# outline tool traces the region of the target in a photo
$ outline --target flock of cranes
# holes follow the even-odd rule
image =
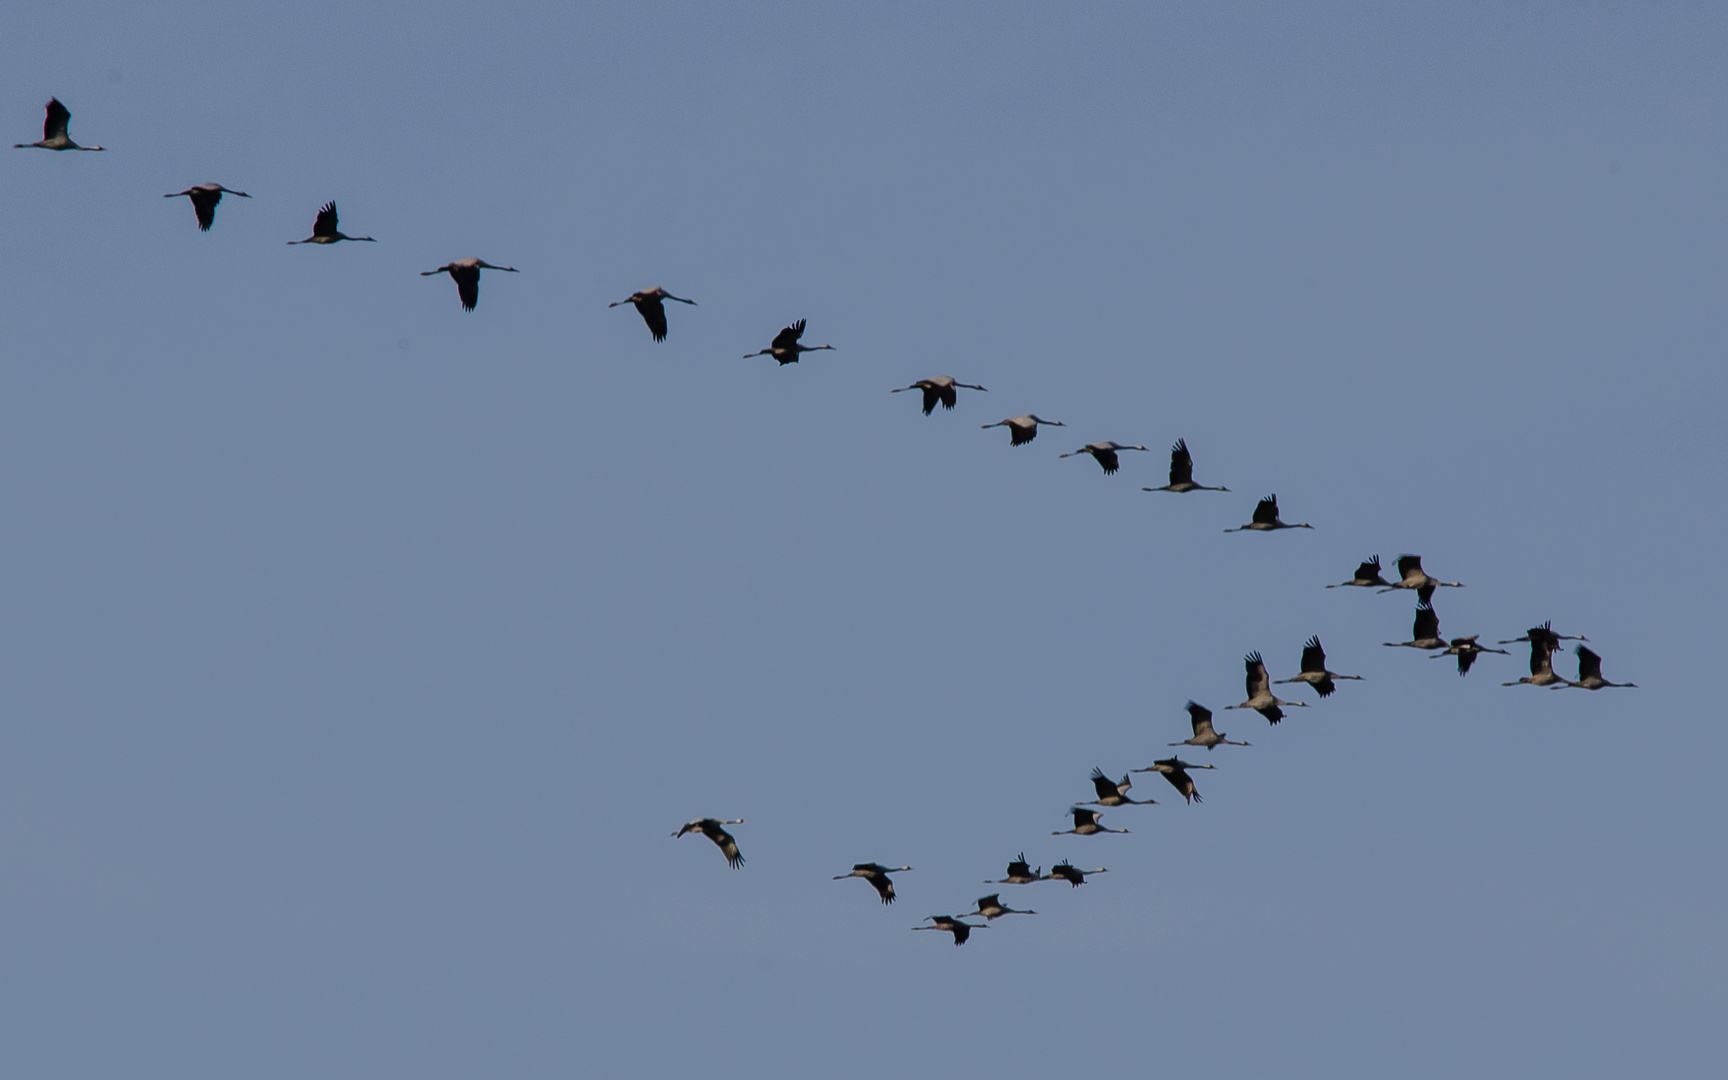
[[[1439,588],[1463,588],[1463,582],[1437,580],[1424,571],[1420,555],[1408,554],[1397,559],[1398,581],[1386,580],[1378,554],[1360,563],[1351,579],[1325,588],[1372,588],[1381,593],[1412,591],[1417,599],[1411,640],[1383,644],[1428,651],[1433,659],[1456,657],[1458,675],[1468,674],[1479,655],[1510,652],[1478,644],[1478,634],[1443,639],[1432,597]],[[1103,825],[1100,808],[1156,805],[1157,800],[1132,798],[1133,773],[1159,772],[1189,806],[1203,801],[1190,771],[1216,769],[1170,757],[1112,780],[1102,768],[1094,767],[1090,776],[1096,798],[1069,807],[1073,827],[1051,835],[1084,837],[1132,832]],[[1285,708],[1310,708],[1309,702],[1280,700],[1272,691],[1272,685],[1306,683],[1323,701],[1337,693],[1337,682],[1364,678],[1331,671],[1318,635],[1304,642],[1298,674],[1273,681],[1259,651],[1244,657],[1246,701],[1225,708],[1253,710],[1275,726],[1285,718]],[[1553,657],[1567,640],[1586,642],[1587,637],[1557,634],[1546,622],[1498,645],[1529,644],[1529,675],[1501,685],[1594,690],[1636,686],[1604,679],[1601,656],[1581,643],[1574,648],[1579,676],[1571,681],[1554,672]],[[912,929],[950,932],[956,945],[966,944],[972,932],[1007,914],[1038,914],[1002,904],[999,892],[977,898],[973,911],[930,916]],[[1023,885],[1062,880],[1077,888],[1090,876],[1109,872],[1105,866],[1083,871],[1065,858],[1046,874],[1028,863],[1023,852],[1008,864],[1005,877],[986,884]],[[657,287],[636,292],[607,306],[633,305],[657,343],[668,335],[666,300],[696,307],[696,302]],[[516,269],[471,257],[453,261],[420,276],[451,275],[464,311],[476,310],[481,270],[517,273]],[[891,393],[920,391],[923,415],[957,408],[959,388],[987,393],[986,387],[942,375],[920,379]],[[782,366],[799,362],[805,353],[836,349],[832,344],[804,345],[806,320],[799,319],[777,332],[768,347],[743,357],[771,356]],[[1167,484],[1142,491],[1184,494],[1197,491],[1230,492],[1228,487],[1202,485],[1194,481],[1194,459],[1184,438],[1172,445]],[[701,818],[686,822],[672,837],[700,833],[716,845],[733,869],[746,862],[727,826],[745,824],[744,819]],[[102,151],[102,146],[79,146],[68,137],[70,113],[57,99],[49,99],[41,141],[15,144],[15,148]],[[163,197],[190,199],[200,231],[210,231],[224,194],[251,199],[250,194],[207,182]],[[1192,700],[1186,702],[1192,737],[1167,745],[1215,749],[1221,745],[1249,747],[1215,730],[1212,710]],[[329,200],[317,211],[311,236],[286,243],[330,245],[344,241],[377,243],[373,237],[342,234],[336,204]],[[866,862],[833,879],[861,878],[873,887],[884,906],[897,901],[893,876],[915,868]],[[1099,441],[1059,455],[1062,459],[1089,454],[1108,476],[1120,472],[1124,451],[1151,452],[1144,445]],[[1314,529],[1309,522],[1282,522],[1276,494],[1259,499],[1249,522],[1224,532]],[[1040,427],[1063,427],[1067,424],[1028,413],[981,426],[1008,428],[1013,448],[1033,443]]]

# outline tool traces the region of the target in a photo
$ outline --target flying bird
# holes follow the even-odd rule
[[[1325,653],[1316,634],[1305,642],[1301,660],[1301,670],[1298,675],[1289,679],[1274,681],[1280,684],[1302,682],[1310,684],[1322,699],[1328,697],[1336,691],[1334,680],[1364,680],[1360,675],[1341,675],[1327,670]]]
[[[1311,524],[1305,523],[1286,524],[1280,520],[1276,494],[1262,498],[1257,504],[1251,522],[1237,528],[1223,530],[1227,532],[1246,531],[1271,531],[1295,528],[1314,528]]]
[[[286,242],[290,245],[299,244],[332,244],[342,241],[365,242],[376,242],[371,236],[350,237],[338,231],[338,212],[334,201],[323,204],[316,216],[312,235],[304,240]]]
[[[1308,707],[1307,703],[1282,701],[1271,694],[1269,676],[1260,654],[1256,651],[1247,655],[1244,660],[1246,675],[1245,681],[1247,700],[1239,704],[1225,707],[1229,709],[1249,708],[1257,711],[1273,725],[1278,724],[1284,717],[1281,707]]]
[[[1426,650],[1448,649],[1449,643],[1439,636],[1439,619],[1436,611],[1426,601],[1417,605],[1414,619],[1412,640],[1400,643],[1382,643],[1390,647],[1409,647]]]
[[[934,924],[930,926],[914,926],[911,930],[936,930],[952,932],[955,946],[966,944],[972,930],[986,928],[988,925],[977,925],[969,924],[949,915],[939,915],[926,918]]]
[[[1109,441],[1086,445],[1078,450],[1059,455],[1060,459],[1085,454],[1093,456],[1106,475],[1114,475],[1120,467],[1118,451],[1129,450],[1148,451],[1147,447],[1139,445],[1124,445]]]
[[[1529,665],[1531,674],[1512,682],[1502,683],[1503,687],[1523,684],[1554,688],[1571,685],[1570,683],[1552,670],[1552,652],[1547,641],[1538,637],[1533,637],[1531,643],[1531,652]]]
[[[1044,420],[1033,414],[1025,414],[991,424],[981,425],[982,430],[1002,425],[1010,428],[1011,446],[1021,446],[1036,439],[1038,425],[1055,426],[1066,426],[1064,422]]]
[[[1132,771],[1144,772],[1159,772],[1190,803],[1203,802],[1187,769],[1215,769],[1214,765],[1199,765],[1183,762],[1178,756],[1157,761],[1151,767]]]
[[[1588,641],[1587,637],[1576,635],[1564,635],[1553,632],[1551,628],[1551,621],[1546,621],[1539,626],[1530,628],[1525,635],[1512,639],[1496,642],[1503,645],[1519,642],[1531,642],[1539,639],[1548,643],[1548,647],[1551,652],[1558,649],[1560,641],[1565,640]]]
[[[1054,866],[1048,879],[1059,879],[1068,881],[1072,887],[1078,887],[1085,883],[1085,878],[1090,875],[1108,872],[1108,868],[1097,868],[1086,872],[1073,866],[1066,860]]]
[[[913,390],[922,390],[922,412],[929,417],[939,402],[946,410],[955,409],[957,402],[957,388],[963,388],[986,391],[985,387],[979,385],[958,383],[953,376],[942,375],[918,380],[908,387],[892,389],[891,394]]]
[[[830,350],[836,348],[829,344],[818,346],[807,346],[800,343],[806,327],[806,320],[800,319],[783,329],[773,338],[770,347],[751,354],[745,354],[744,358],[765,355],[773,356],[781,366],[799,361],[800,354],[811,351]]]
[[[990,921],[1007,914],[1021,914],[1036,915],[1035,911],[1029,910],[1013,909],[1000,903],[999,894],[991,894],[977,900],[977,910],[959,917],[961,918],[981,916]]]
[[[1451,639],[1449,647],[1441,652],[1434,653],[1430,658],[1437,659],[1450,655],[1457,656],[1457,671],[1461,677],[1467,674],[1478,655],[1489,652],[1510,655],[1506,650],[1486,647],[1477,644],[1478,635],[1472,634]]]
[[[1133,786],[1130,777],[1125,775],[1120,781],[1111,781],[1101,768],[1095,767],[1090,776],[1098,796],[1095,801],[1083,805],[1095,805],[1109,807],[1124,805],[1155,805],[1157,800],[1135,800],[1127,796],[1127,792]]]
[[[185,196],[190,198],[201,231],[208,231],[213,225],[215,211],[224,194],[250,198],[246,193],[229,189],[217,183],[205,183],[190,188],[182,192],[166,194],[162,197],[171,198]]]
[[[1577,681],[1569,684],[1573,687],[1591,690],[1597,690],[1605,687],[1626,688],[1636,688],[1636,684],[1628,683],[1615,683],[1605,680],[1601,674],[1602,658],[1589,648],[1581,645],[1574,648],[1579,664],[1579,676]]]
[[[1229,492],[1228,487],[1210,487],[1193,482],[1193,460],[1184,439],[1179,438],[1172,448],[1169,472],[1169,483],[1162,487],[1142,487],[1143,491],[1153,492],[1160,491],[1180,493],[1195,491],[1214,491]]]
[[[1408,554],[1400,556],[1396,564],[1402,579],[1378,591],[1382,593],[1403,589],[1417,591],[1421,600],[1426,601],[1436,587],[1464,587],[1462,582],[1444,582],[1427,575],[1421,565],[1421,556]]]
[[[1055,831],[1051,835],[1064,835],[1068,834],[1086,836],[1102,833],[1129,833],[1128,829],[1110,829],[1099,824],[1100,813],[1077,805],[1072,807],[1069,812],[1073,816],[1074,828],[1069,830]]]
[[[628,303],[634,305],[650,330],[654,341],[662,341],[667,337],[668,327],[663,301],[670,300],[696,306],[696,301],[677,297],[657,286],[651,289],[637,291],[624,300],[608,304],[609,309]]]
[[[1359,565],[1352,579],[1335,585],[1326,585],[1328,589],[1339,587],[1391,587],[1391,583],[1384,579],[1381,572],[1381,561],[1377,554]]]
[[[478,287],[482,268],[508,272],[519,272],[514,268],[489,264],[478,258],[470,257],[451,262],[432,271],[422,272],[420,276],[431,276],[441,273],[448,273],[457,285],[462,308],[467,311],[475,310],[478,300]]]
[[[1041,867],[1035,871],[1027,862],[1023,852],[1017,858],[1008,864],[1005,878],[993,881],[988,880],[984,883],[1005,884],[1028,884],[1049,879],[1041,874]]]
[[[42,141],[28,144],[14,144],[14,148],[39,148],[58,151],[68,150],[103,151],[103,146],[79,146],[68,137],[68,126],[71,115],[64,105],[52,96],[46,107]]]
[[[855,864],[850,873],[834,876],[833,880],[841,880],[852,877],[859,877],[864,879],[876,889],[884,905],[892,904],[896,898],[893,882],[887,874],[914,870],[911,866],[887,867],[873,863]]]
[[[722,826],[745,823],[744,819],[721,819],[703,818],[693,820],[683,825],[680,830],[670,835],[675,839],[692,832],[700,832],[717,845],[725,856],[730,866],[735,869],[741,867],[745,861],[740,853],[735,838]]]
[[[1230,745],[1249,746],[1249,743],[1229,740],[1222,734],[1214,730],[1212,719],[1212,711],[1191,700],[1184,706],[1189,713],[1194,734],[1190,739],[1177,743],[1169,743],[1168,746],[1191,745],[1206,747],[1210,752],[1217,745]]]

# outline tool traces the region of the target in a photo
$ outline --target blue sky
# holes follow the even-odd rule
[[[0,337],[0,671],[0,1038],[18,1075],[76,1077],[1001,1076],[1082,1066],[1216,1076],[1706,1076],[1723,1055],[1723,731],[1714,706],[1722,513],[1728,26],[1719,8],[1588,5],[737,6],[303,5],[295,9],[22,3],[3,15],[5,142],[34,140],[50,93],[104,155],[5,150]],[[1483,657],[1467,680],[1407,649],[1410,598],[1326,589],[1368,555],[1408,552],[1469,587],[1437,596],[1443,632],[1505,639],[1544,619],[1589,637],[1627,691],[1504,689],[1524,658]],[[1118,776],[1185,736],[1188,697],[1253,746],[1215,751],[1191,808],[1150,775],[1134,791],[1162,805],[1105,812],[1132,836],[1052,837],[1095,764]],[[962,949],[906,929],[926,915],[967,909],[1017,852],[1112,870],[1081,889],[1042,883],[1004,897],[1041,914],[1002,920]],[[1258,649],[1285,676],[1311,633],[1358,682],[1275,728],[1242,711],[1241,654]],[[740,359],[796,317],[838,348],[791,367]],[[1148,495],[1179,435],[1223,494]],[[896,387],[939,372],[990,387],[927,419]],[[658,346],[620,298],[655,283],[690,298]],[[742,817],[743,871],[674,828],[699,815]],[[474,314],[428,269],[471,254],[522,272],[485,275]],[[375,245],[291,246],[327,198]],[[862,860],[912,864],[893,909],[839,873]],[[1269,491],[1313,532],[1225,535]],[[171,192],[209,180],[239,189],[204,235]],[[1059,453],[1098,439],[1151,445],[1114,477]],[[1019,450],[979,425],[1027,411],[1068,422]]]

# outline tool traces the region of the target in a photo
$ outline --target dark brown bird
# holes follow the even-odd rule
[[[1017,858],[1008,864],[1005,878],[992,881],[988,880],[984,883],[1007,884],[1027,884],[1049,879],[1041,874],[1041,867],[1035,870],[1026,862],[1023,851]]]
[[[1143,487],[1142,491],[1160,491],[1180,493],[1195,491],[1212,491],[1229,492],[1228,487],[1210,487],[1193,482],[1193,460],[1184,439],[1179,438],[1172,448],[1169,472],[1169,483],[1161,487]]]
[[[677,297],[657,286],[652,289],[637,291],[624,300],[608,304],[609,309],[628,303],[634,305],[650,330],[654,341],[662,341],[667,337],[668,327],[663,301],[670,300],[696,306],[696,301]]]
[[[1628,683],[1623,684],[1610,682],[1604,679],[1601,674],[1602,657],[1581,645],[1574,648],[1579,664],[1579,676],[1577,681],[1570,684],[1572,687],[1595,690],[1607,687],[1622,688],[1636,688],[1636,684]]]
[[[1478,635],[1472,634],[1451,639],[1449,647],[1442,652],[1432,654],[1431,659],[1438,659],[1450,655],[1457,656],[1457,671],[1461,677],[1467,674],[1478,655],[1488,652],[1510,655],[1506,650],[1481,646],[1477,644]]]
[[[1114,475],[1120,467],[1118,451],[1129,450],[1148,451],[1147,447],[1139,445],[1123,445],[1110,441],[1106,441],[1087,445],[1075,451],[1059,455],[1060,459],[1085,454],[1093,456],[1106,475]]]
[[[39,148],[58,151],[70,150],[93,151],[104,151],[104,146],[79,146],[68,137],[68,125],[72,114],[53,96],[47,104],[42,140],[29,144],[14,144],[14,148]]]
[[[1156,805],[1156,800],[1134,800],[1126,794],[1132,786],[1131,778],[1125,774],[1120,781],[1111,781],[1101,768],[1095,767],[1090,775],[1098,798],[1092,802],[1082,805],[1094,805],[1110,807],[1125,805]]]
[[[1546,642],[1550,652],[1560,649],[1560,642],[1564,640],[1589,641],[1587,637],[1576,635],[1568,635],[1558,634],[1551,630],[1551,620],[1530,629],[1521,637],[1497,642],[1502,645],[1520,642],[1533,642],[1539,640]]]
[[[1281,707],[1308,707],[1307,703],[1289,702],[1276,698],[1270,690],[1269,674],[1258,651],[1247,654],[1244,660],[1246,674],[1245,683],[1247,698],[1243,703],[1225,707],[1231,709],[1249,708],[1257,711],[1274,726],[1284,718]]]
[[[1437,613],[1430,605],[1424,602],[1417,605],[1413,626],[1413,637],[1411,641],[1400,643],[1382,643],[1390,647],[1409,647],[1426,650],[1448,649],[1449,643],[1439,636],[1439,619]]]
[[[939,402],[946,410],[955,409],[957,402],[957,388],[965,388],[983,391],[988,389],[979,385],[958,383],[953,376],[942,375],[918,380],[908,387],[893,389],[891,394],[913,390],[922,390],[922,412],[929,417]]]
[[[1051,835],[1076,835],[1087,836],[1103,833],[1118,833],[1125,834],[1131,831],[1124,829],[1111,829],[1100,825],[1100,812],[1077,805],[1072,807],[1069,812],[1073,816],[1074,826],[1071,830],[1054,831]]]
[[[251,197],[246,193],[228,189],[217,183],[205,183],[190,188],[182,192],[165,194],[165,199],[184,196],[190,198],[200,230],[207,231],[212,227],[216,208],[220,202],[223,194],[229,194],[241,197]]]
[[[286,242],[290,245],[299,244],[332,244],[343,241],[364,242],[376,242],[371,236],[350,237],[338,231],[338,213],[335,202],[331,201],[323,205],[316,216],[312,235],[304,240]]]
[[[1000,426],[1009,427],[1011,436],[1011,446],[1019,446],[1029,443],[1036,438],[1038,425],[1055,426],[1067,426],[1062,422],[1045,420],[1032,414],[1024,414],[991,424],[981,425],[982,429]]]
[[[1197,765],[1184,762],[1179,758],[1174,757],[1156,761],[1153,766],[1133,771],[1162,773],[1167,781],[1190,803],[1203,802],[1192,779],[1186,770],[1191,769],[1214,769],[1214,765]]]
[[[1381,573],[1381,562],[1377,553],[1371,559],[1361,562],[1352,579],[1335,585],[1326,585],[1328,589],[1339,587],[1391,587],[1391,583],[1385,580]]]
[[[934,923],[930,926],[914,926],[912,930],[936,930],[952,932],[955,946],[960,946],[966,943],[972,930],[987,928],[987,925],[977,925],[969,924],[949,915],[938,915],[927,918]]]
[[[849,873],[836,876],[832,880],[841,880],[851,877],[859,877],[864,879],[876,889],[884,905],[892,904],[896,898],[893,882],[887,875],[892,872],[902,872],[914,870],[909,865],[891,868],[873,863],[855,864]]]
[[[770,347],[751,354],[745,354],[744,359],[762,355],[772,355],[782,366],[799,361],[801,354],[809,351],[832,350],[836,348],[829,344],[818,346],[808,346],[800,344],[800,340],[806,329],[806,320],[800,319],[779,331],[772,341]]]
[[[1280,520],[1276,494],[1262,498],[1257,504],[1251,522],[1241,527],[1223,530],[1227,532],[1246,531],[1271,531],[1295,528],[1314,528],[1311,524],[1305,523],[1286,524]]]
[[[476,309],[478,298],[478,287],[482,268],[508,272],[519,272],[514,268],[489,264],[476,257],[470,257],[451,262],[432,271],[422,272],[420,276],[430,276],[447,272],[457,285],[462,308],[468,312]]]
[[[1274,681],[1279,684],[1301,682],[1312,685],[1322,699],[1330,696],[1336,689],[1334,680],[1352,680],[1361,681],[1364,677],[1353,675],[1341,675],[1327,670],[1325,653],[1316,635],[1309,638],[1305,644],[1302,655],[1300,673],[1290,679]]]
[[[1213,730],[1212,711],[1190,700],[1185,707],[1189,713],[1194,734],[1190,739],[1177,743],[1170,743],[1169,746],[1192,745],[1205,747],[1210,751],[1217,745],[1230,745],[1249,746],[1249,743],[1229,740],[1223,734]]]
[[[1029,910],[1013,909],[1000,903],[999,894],[991,894],[977,899],[977,909],[973,912],[960,916],[960,918],[981,916],[990,921],[1007,914],[1021,914],[1036,915],[1035,911]]]
[[[675,839],[692,832],[700,832],[718,846],[732,868],[740,868],[745,861],[740,853],[735,838],[722,826],[745,823],[743,819],[718,819],[704,818],[693,820],[683,825],[680,830],[670,835]]]
[[[1073,866],[1066,860],[1054,866],[1048,879],[1058,879],[1068,881],[1072,887],[1078,887],[1085,883],[1085,878],[1090,875],[1108,872],[1108,868],[1097,868],[1093,870],[1083,871]]]

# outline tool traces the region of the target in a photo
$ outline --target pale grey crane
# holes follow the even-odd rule
[[[1011,446],[1021,446],[1036,439],[1038,425],[1055,426],[1067,426],[1062,422],[1042,419],[1033,414],[1024,414],[991,424],[981,425],[982,430],[1001,425],[1010,428]]]
[[[1227,533],[1239,531],[1272,531],[1284,529],[1301,528],[1314,529],[1310,523],[1285,524],[1280,520],[1276,494],[1272,494],[1259,500],[1253,513],[1251,522],[1240,527],[1223,530]]]
[[[1118,471],[1120,464],[1118,452],[1125,450],[1149,451],[1147,447],[1140,445],[1124,445],[1109,441],[1105,441],[1087,445],[1075,451],[1059,455],[1060,459],[1085,454],[1093,456],[1106,475],[1113,475]]]
[[[645,322],[655,342],[663,341],[667,337],[668,327],[663,301],[670,300],[696,306],[696,301],[675,296],[657,286],[651,289],[637,291],[625,299],[608,305],[612,308],[626,304],[633,305]]]
[[[1155,805],[1157,800],[1136,800],[1128,797],[1127,792],[1133,786],[1129,776],[1124,775],[1120,781],[1111,781],[1101,768],[1095,767],[1091,774],[1092,779],[1098,799],[1081,805],[1093,805],[1111,807],[1126,805]]]
[[[966,943],[972,930],[988,928],[988,925],[977,925],[965,923],[962,919],[947,915],[939,915],[926,918],[934,924],[930,926],[914,926],[911,930],[938,930],[953,933],[955,946],[960,946]]]
[[[1008,864],[1005,879],[987,880],[983,883],[1006,884],[1025,884],[1034,883],[1049,879],[1041,874],[1041,867],[1035,870],[1029,865],[1023,852]]]
[[[1169,743],[1168,746],[1191,745],[1206,747],[1210,752],[1217,745],[1230,745],[1249,746],[1251,743],[1228,740],[1223,733],[1216,732],[1213,726],[1212,711],[1191,700],[1184,705],[1190,715],[1194,734],[1190,739],[1177,743]]]
[[[1276,698],[1270,690],[1270,679],[1260,654],[1256,651],[1247,655],[1244,660],[1246,675],[1245,682],[1247,698],[1243,703],[1225,707],[1231,709],[1249,708],[1257,711],[1273,725],[1278,724],[1284,717],[1281,707],[1308,707],[1307,703],[1286,701]]]
[[[431,271],[421,272],[420,276],[431,276],[441,273],[448,273],[457,285],[461,304],[465,311],[474,311],[478,301],[478,289],[482,268],[507,272],[519,272],[514,268],[490,264],[474,256],[454,261]]]
[[[1100,833],[1130,833],[1128,829],[1111,829],[1103,826],[1099,823],[1101,815],[1098,811],[1087,809],[1081,805],[1072,806],[1069,812],[1073,816],[1074,828],[1068,830],[1054,831],[1051,835],[1075,835],[1088,836]]]
[[[1431,577],[1423,570],[1420,555],[1406,554],[1397,559],[1397,566],[1402,579],[1379,591],[1384,593],[1403,589],[1417,591],[1421,599],[1426,600],[1437,587],[1465,587],[1462,582],[1445,582]]]
[[[806,329],[806,319],[800,319],[783,329],[773,338],[770,347],[751,354],[745,354],[744,359],[762,355],[771,355],[781,366],[798,362],[802,353],[824,350],[832,350],[836,348],[830,344],[815,346],[806,346],[799,342]]]
[[[1274,681],[1279,684],[1302,682],[1312,685],[1322,699],[1330,696],[1336,689],[1334,680],[1349,680],[1362,681],[1363,677],[1356,675],[1341,675],[1327,670],[1325,652],[1316,634],[1310,637],[1304,645],[1301,661],[1301,670],[1298,675],[1289,679]]]
[[[1193,460],[1184,439],[1179,438],[1172,448],[1169,472],[1169,483],[1161,487],[1142,487],[1143,491],[1185,493],[1193,491],[1212,491],[1229,492],[1227,487],[1210,487],[1193,482]]]
[[[1474,634],[1452,638],[1449,647],[1442,652],[1435,653],[1429,658],[1439,659],[1449,655],[1457,656],[1457,671],[1461,677],[1467,674],[1478,655],[1489,652],[1510,655],[1507,650],[1485,647],[1476,643],[1479,635]]]
[[[741,867],[745,861],[740,853],[735,839],[724,827],[725,825],[746,823],[744,819],[721,819],[704,818],[693,820],[683,825],[680,830],[670,835],[676,839],[693,832],[700,832],[717,845],[725,856],[730,866],[735,869]]]
[[[980,385],[958,383],[953,376],[942,375],[920,379],[908,387],[892,389],[891,394],[914,390],[922,390],[922,412],[929,417],[939,402],[946,410],[955,409],[957,402],[957,388],[964,388],[987,392],[987,388]]]
[[[962,918],[982,916],[990,921],[1007,914],[1020,914],[1037,915],[1035,911],[1031,910],[1013,909],[1004,905],[1000,901],[999,894],[991,894],[976,900],[977,910],[958,917]]]
[[[1579,664],[1579,676],[1577,681],[1570,683],[1572,687],[1595,690],[1607,687],[1620,688],[1636,688],[1636,684],[1628,683],[1615,683],[1605,680],[1601,674],[1602,658],[1589,648],[1581,645],[1574,648]]]
[[[846,874],[834,876],[833,880],[841,880],[852,877],[863,878],[876,889],[884,905],[892,904],[896,898],[894,886],[889,874],[914,870],[911,866],[886,867],[875,863],[855,864],[851,871]]]
[[[1552,670],[1552,652],[1545,640],[1536,638],[1531,641],[1530,675],[1501,685],[1510,686],[1525,684],[1542,687],[1557,688],[1571,684]]]
[[[14,144],[14,148],[39,148],[57,151],[71,150],[90,151],[104,151],[104,146],[82,146],[75,143],[68,136],[68,125],[72,114],[56,98],[52,97],[47,104],[42,140],[28,144]]]
[[[1425,650],[1447,649],[1450,644],[1439,636],[1439,619],[1437,613],[1427,602],[1419,603],[1415,611],[1412,640],[1400,643],[1382,643],[1390,647],[1410,647]]]
[[[224,194],[250,198],[247,193],[228,189],[218,183],[211,182],[194,186],[181,192],[164,194],[164,198],[188,197],[191,201],[200,230],[208,231],[213,225],[215,211]]]
[[[339,218],[336,205],[332,200],[323,205],[316,215],[312,236],[300,241],[288,241],[288,245],[303,244],[316,244],[327,245],[343,241],[360,242],[376,242],[374,238],[367,236],[348,236],[338,231]]]
[[[1098,868],[1091,870],[1081,870],[1071,865],[1067,859],[1053,867],[1048,879],[1058,879],[1068,881],[1072,887],[1078,887],[1085,883],[1085,878],[1090,875],[1108,872],[1108,868]]]
[[[1338,584],[1324,586],[1328,589],[1340,587],[1391,587],[1391,583],[1385,580],[1381,572],[1382,568],[1380,558],[1377,554],[1360,563],[1352,579]]]
[[[1215,769],[1213,765],[1198,765],[1184,762],[1178,756],[1157,761],[1150,767],[1132,771],[1145,772],[1159,772],[1190,804],[1203,801],[1197,790],[1193,780],[1186,770],[1191,769]]]

